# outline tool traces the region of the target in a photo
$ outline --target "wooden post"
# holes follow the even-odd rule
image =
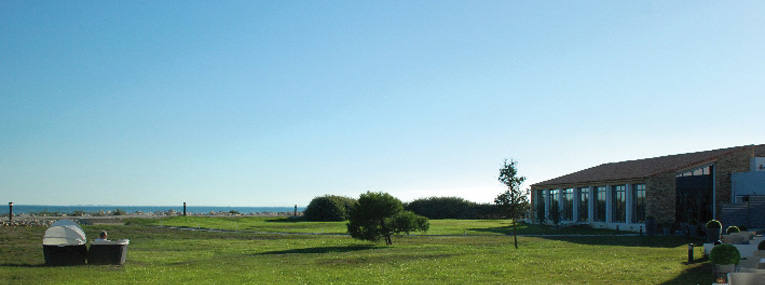
[[[12,222],[13,216],[13,202],[9,202],[9,223]]]
[[[187,214],[187,207],[186,202],[183,202],[183,216],[186,216]]]
[[[295,205],[294,208],[294,216],[297,216],[297,205]]]

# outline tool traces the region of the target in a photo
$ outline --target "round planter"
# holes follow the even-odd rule
[[[735,264],[727,264],[723,265],[715,264],[715,271],[718,273],[727,273],[734,272],[735,270]]]

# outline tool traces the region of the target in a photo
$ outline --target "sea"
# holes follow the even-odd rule
[[[68,214],[78,211],[89,213],[93,213],[114,211],[118,209],[128,214],[132,214],[138,212],[148,213],[161,212],[172,210],[179,212],[184,211],[182,206],[129,206],[107,205],[86,205],[64,206],[42,205],[18,205],[14,204],[13,209],[14,215],[46,212],[49,213]],[[213,212],[225,212],[236,211],[243,214],[260,213],[293,212],[296,208],[292,207],[241,207],[219,206],[187,206],[187,213],[197,213],[201,214]],[[0,215],[7,215],[9,212],[9,207],[2,205],[0,208]],[[297,210],[302,212],[306,207],[298,207]]]

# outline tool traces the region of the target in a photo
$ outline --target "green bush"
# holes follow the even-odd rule
[[[401,211],[392,217],[392,228],[404,233],[408,234],[412,231],[421,231],[426,232],[429,228],[429,222],[427,218],[422,216],[417,215],[410,211]]]
[[[722,224],[717,220],[713,219],[713,220],[708,221],[705,226],[709,229],[718,229],[722,228]]]
[[[457,197],[431,197],[425,198],[417,199],[404,205],[405,209],[419,215],[432,219],[472,219],[495,218],[499,217],[499,213],[494,205],[490,204],[480,204]]]
[[[713,264],[723,265],[732,264],[738,264],[740,259],[740,254],[736,247],[732,245],[728,244],[721,244],[714,247],[711,251],[710,255],[710,259]]]
[[[740,229],[736,226],[730,226],[726,228],[726,234],[737,233],[735,232],[740,232]]]
[[[460,218],[465,218],[466,214],[474,203],[468,201],[464,199],[456,197],[430,197],[415,200],[406,204],[404,208],[417,214],[431,219]]]
[[[342,221],[347,219],[351,208],[358,202],[354,199],[342,196],[326,195],[324,196],[316,197],[311,201],[304,212],[304,216],[307,220],[318,221]]]
[[[403,210],[403,206],[400,200],[386,193],[380,192],[368,192],[364,194],[361,194],[356,205],[351,208],[349,221],[347,224],[348,231],[352,238],[371,241],[379,241],[382,237],[388,245],[392,245],[392,235],[403,233],[408,233],[414,231],[426,231],[430,228],[427,218],[417,215],[410,211]]]
[[[765,240],[761,241],[758,245],[758,250],[765,250]]]

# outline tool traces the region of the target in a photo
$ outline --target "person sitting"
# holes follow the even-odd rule
[[[99,235],[99,238],[96,239],[92,242],[97,244],[102,243],[107,243],[111,242],[108,239],[108,234],[106,231],[102,231]]]

